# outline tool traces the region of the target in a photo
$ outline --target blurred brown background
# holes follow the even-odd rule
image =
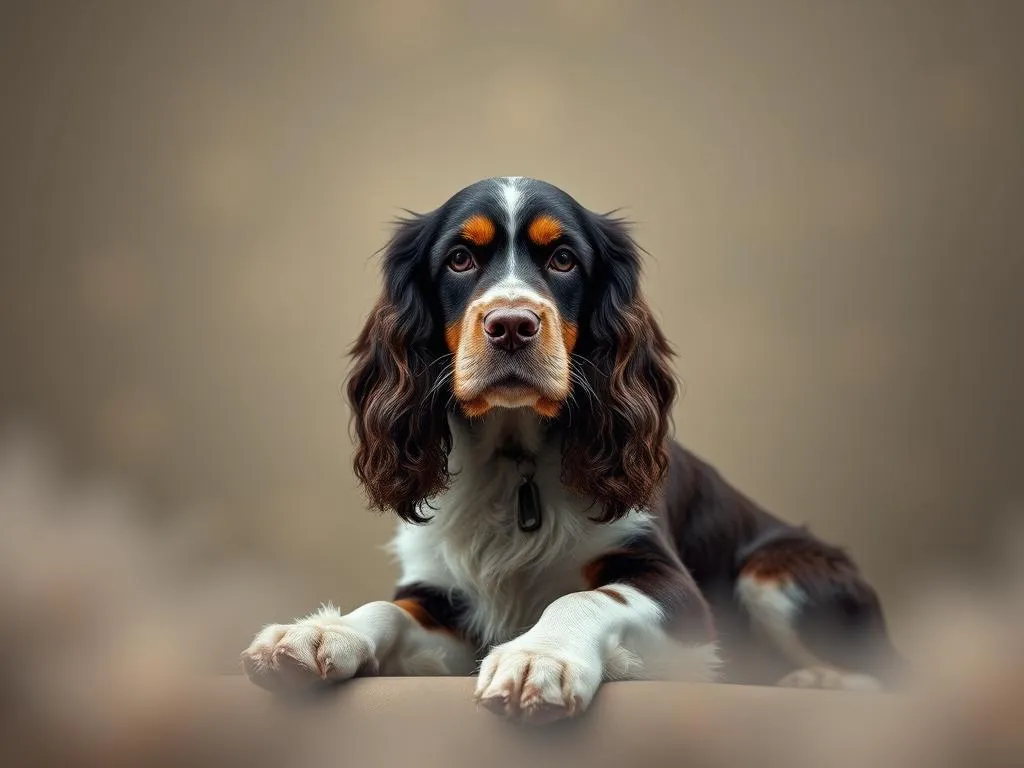
[[[1024,48],[1020,45],[1024,2],[636,2],[592,0],[536,2],[160,0],[141,2],[19,0],[0,4],[0,346],[0,416],[39,423],[80,465],[116,471],[158,498],[157,532],[186,519],[199,524],[210,557],[242,556],[295,585],[287,596],[257,600],[237,615],[239,650],[259,623],[304,612],[327,598],[346,605],[389,595],[394,570],[380,550],[393,524],[366,511],[351,474],[347,407],[337,391],[347,367],[345,353],[377,292],[376,252],[399,208],[427,210],[478,177],[509,174],[543,177],[599,211],[624,205],[650,253],[646,291],[677,348],[686,392],[676,411],[678,435],[751,495],[789,519],[849,547],[893,607],[935,568],[982,565],[1024,493],[1021,335],[1024,330]]]

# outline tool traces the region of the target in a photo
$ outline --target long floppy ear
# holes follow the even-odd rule
[[[346,387],[357,439],[353,466],[373,509],[393,510],[405,521],[423,523],[429,519],[418,512],[418,504],[443,490],[448,482],[447,455],[452,443],[445,408],[433,407],[428,401],[439,370],[430,351],[436,330],[431,310],[426,301],[423,288],[428,277],[427,251],[434,226],[431,213],[399,220],[397,230],[385,248],[383,263],[384,285],[381,294],[351,350],[354,364]]]
[[[563,458],[563,478],[567,485],[580,493],[593,498],[604,508],[597,519],[606,522],[622,517],[632,508],[648,507],[668,468],[667,438],[677,387],[670,365],[672,350],[639,290],[640,255],[624,221],[592,213],[590,225],[597,252],[594,284],[598,286],[597,298],[591,307],[586,345],[578,350],[594,365],[581,366],[577,371],[586,378],[596,394],[568,419]]]

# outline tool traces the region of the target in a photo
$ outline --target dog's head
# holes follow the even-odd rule
[[[471,420],[496,409],[525,408],[557,423],[563,440],[563,483],[601,505],[601,520],[609,521],[649,502],[667,467],[666,437],[676,385],[668,365],[671,350],[639,292],[640,254],[623,221],[586,210],[569,195],[545,182],[517,177],[484,180],[460,191],[435,211],[402,219],[384,252],[382,293],[353,347],[354,367],[347,390],[354,418],[357,443],[355,470],[374,507],[394,510],[405,520],[420,521],[417,504],[443,491],[448,484],[447,455],[452,443],[447,414],[454,408]]]

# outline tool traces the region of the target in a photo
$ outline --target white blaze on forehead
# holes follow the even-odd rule
[[[504,177],[500,183],[501,203],[506,214],[508,230],[511,238],[517,230],[519,212],[524,200],[524,191],[522,187],[522,177]]]
[[[522,186],[522,177],[504,177],[500,182],[500,203],[505,212],[507,229],[509,236],[509,266],[508,279],[513,279],[515,264],[515,250],[514,239],[517,231],[519,213],[524,201],[524,192]]]

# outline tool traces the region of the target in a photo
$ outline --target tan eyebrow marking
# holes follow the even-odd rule
[[[532,221],[528,229],[528,235],[531,241],[540,246],[544,246],[549,244],[562,236],[563,231],[561,223],[552,216],[545,214],[541,214]]]
[[[462,236],[477,246],[485,246],[493,241],[495,234],[495,225],[489,218],[481,214],[475,214],[465,221],[461,229]]]

